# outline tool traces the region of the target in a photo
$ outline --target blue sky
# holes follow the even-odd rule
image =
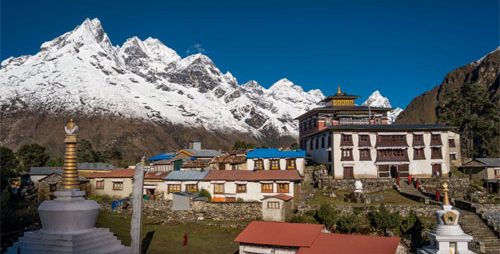
[[[143,39],[150,36],[158,38],[183,56],[200,51],[210,57],[222,71],[229,71],[242,83],[254,79],[267,88],[276,81],[285,77],[309,90],[319,88],[326,94],[334,93],[339,83],[348,93],[361,95],[363,100],[376,88],[389,98],[394,106],[406,106],[412,98],[438,85],[446,73],[457,67],[478,59],[499,45],[499,5],[497,0],[466,1],[462,0],[445,1],[427,0],[402,1],[398,0],[322,1],[187,1],[109,1],[91,0],[57,1],[50,0],[36,1],[7,0],[1,2],[1,15],[0,52],[2,60],[8,57],[36,53],[42,43],[73,29],[87,17],[100,19],[113,44],[122,44],[126,38],[136,35]]]

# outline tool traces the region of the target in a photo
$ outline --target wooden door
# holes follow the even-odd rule
[[[343,178],[346,179],[354,179],[353,167],[344,167],[344,171]]]
[[[433,164],[432,167],[432,175],[435,176],[442,176],[441,165],[442,164]]]

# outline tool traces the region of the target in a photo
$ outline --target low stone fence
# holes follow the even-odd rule
[[[396,212],[403,216],[408,216],[411,212],[415,212],[416,215],[420,217],[433,218],[438,207],[439,206],[427,205],[414,205],[392,204],[383,204],[388,211],[392,212]],[[367,215],[371,211],[377,210],[379,207],[379,205],[375,205],[355,206],[347,204],[336,204],[335,208],[343,215],[353,214],[351,213],[357,212],[363,215]],[[299,214],[305,214],[311,211],[319,210],[319,206],[307,206],[304,210],[299,210]]]
[[[432,178],[430,179],[421,179],[421,184],[420,186],[423,192],[431,193],[435,193],[437,188],[439,188],[442,195],[441,185],[444,180],[449,181],[449,193],[450,197],[459,199],[463,199],[466,195],[470,185],[470,180],[467,178]]]
[[[261,210],[261,203],[256,202],[234,203],[215,203],[200,201],[191,201],[192,209],[189,211],[171,211],[172,201],[168,200],[150,200],[143,203],[143,212],[144,218],[147,218],[149,222],[156,224],[156,223],[179,222],[198,222],[203,221],[220,222],[224,221],[231,222],[236,225],[243,221],[247,221],[260,219],[262,215]],[[107,210],[112,210],[109,205],[103,204],[100,208]],[[131,209],[122,210],[123,213],[130,213]]]
[[[354,191],[354,184],[356,180],[339,179],[335,179],[331,176],[321,176],[318,180],[318,187],[322,189],[330,189],[337,190]],[[363,185],[363,191],[366,193],[375,192],[389,189],[393,189],[395,183],[394,179],[359,179]]]

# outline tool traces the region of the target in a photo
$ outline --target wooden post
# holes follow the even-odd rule
[[[142,211],[143,195],[143,191],[144,171],[145,157],[143,156],[140,163],[136,164],[135,171],[133,188],[132,199],[132,207],[133,209],[131,223],[131,254],[141,254],[141,243],[142,221]]]

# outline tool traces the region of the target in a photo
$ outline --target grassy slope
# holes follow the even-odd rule
[[[154,235],[147,253],[233,253],[238,249],[238,245],[232,241],[248,223],[241,223],[241,227],[234,229],[227,229],[218,227],[192,223],[184,224],[151,225],[146,222],[143,227],[143,238],[147,232],[154,231]],[[121,240],[124,245],[130,245],[130,217],[125,215],[101,211],[97,223],[97,227],[109,228]],[[184,232],[188,232],[188,246],[182,246]]]

